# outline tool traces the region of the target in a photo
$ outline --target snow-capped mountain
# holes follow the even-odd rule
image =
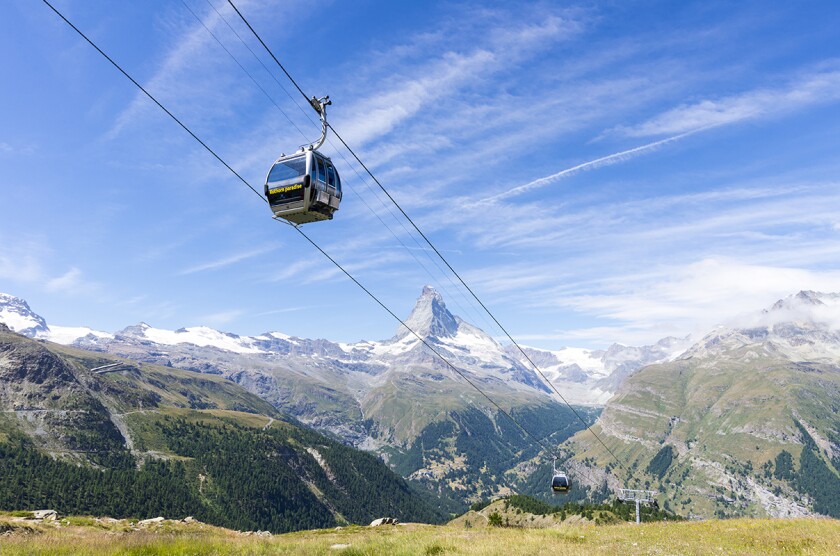
[[[840,454],[837,407],[840,402],[840,294],[803,291],[714,330],[673,360],[644,367],[623,381],[592,428],[611,451],[620,454],[632,449],[636,480],[656,485],[669,505],[703,516],[769,515],[780,518],[818,513],[839,516],[836,503],[840,482],[836,472]],[[593,435],[579,433],[566,445],[580,460],[593,457],[599,467],[615,462]],[[771,472],[785,456],[791,461],[790,472]]]
[[[509,345],[505,349],[508,354],[527,365],[530,361],[537,365],[550,382],[558,387],[565,398],[574,399],[576,403],[595,405],[603,405],[613,394],[624,379],[646,365],[671,361],[684,352],[692,344],[689,336],[683,339],[667,337],[652,345],[637,347],[614,344],[606,350],[596,350],[568,347],[557,350],[543,350],[531,347],[523,347],[522,351],[514,345]]]
[[[4,323],[11,329],[23,335],[30,337],[34,337],[39,334],[47,333],[49,329],[44,318],[32,311],[27,303],[22,299],[4,293],[0,293],[0,322]]]
[[[634,347],[616,344],[603,351],[569,347],[553,351],[524,347],[527,358],[514,346],[503,346],[485,332],[452,314],[434,288],[426,287],[405,322],[419,337],[401,325],[390,339],[343,343],[295,337],[277,331],[247,337],[199,326],[170,331],[141,323],[111,334],[84,328],[49,326],[21,300],[7,295],[0,297],[0,321],[28,335],[141,361],[223,375],[312,427],[340,437],[349,444],[377,452],[404,475],[459,496],[486,496],[503,487],[508,467],[492,467],[501,482],[485,483],[488,473],[471,475],[473,469],[484,469],[487,445],[469,445],[468,437],[501,434],[506,439],[489,450],[514,466],[535,456],[528,440],[463,379],[462,374],[535,431],[543,430],[558,443],[582,426],[557,399],[528,361],[533,361],[571,404],[597,407],[579,410],[592,418],[606,405],[599,427],[606,434],[659,449],[662,436],[647,439],[659,423],[628,432],[641,416],[690,418],[679,407],[669,407],[663,415],[649,410],[647,390],[669,388],[682,369],[694,369],[743,368],[750,377],[763,361],[790,361],[789,373],[840,363],[840,295],[801,291],[746,319],[720,327],[689,348],[689,339],[666,338],[650,346]],[[732,407],[764,407],[769,402],[752,400],[747,404],[733,402]],[[760,433],[767,415],[748,425]],[[640,395],[640,409],[632,408],[630,392]],[[750,387],[744,391],[762,395],[760,389]],[[697,411],[713,421],[714,413]],[[458,370],[440,360],[438,352]],[[719,392],[700,386],[699,392]],[[658,377],[651,385],[644,377]]]
[[[747,346],[753,347],[751,356],[766,355],[778,356],[793,361],[809,361],[835,363],[840,363],[840,294],[809,291],[801,291],[776,302],[770,307],[731,324],[717,328],[688,350],[682,357],[709,357]]]
[[[62,344],[70,344],[80,338],[90,335],[94,337],[113,337],[113,335],[103,332],[96,331],[87,327],[48,326],[44,318],[31,310],[26,301],[17,297],[0,292],[0,322],[4,323],[12,330],[28,337],[47,340]]]
[[[201,326],[171,331],[140,323],[112,334],[83,327],[50,326],[21,299],[5,294],[0,299],[0,321],[5,322],[14,330],[33,337],[95,350],[106,351],[151,362],[222,374],[253,383],[253,390],[272,388],[262,375],[272,375],[277,368],[287,369],[300,380],[313,382],[348,396],[358,405],[375,389],[383,385],[396,375],[407,374],[420,379],[439,379],[443,376],[463,382],[448,364],[440,360],[435,351],[471,379],[495,385],[503,384],[528,396],[552,395],[552,391],[533,369],[529,357],[571,404],[602,406],[625,377],[645,364],[669,360],[683,345],[682,341],[666,339],[653,346],[631,347],[616,344],[605,350],[588,350],[572,347],[554,351],[526,347],[527,358],[514,346],[504,347],[489,335],[449,311],[443,298],[433,287],[425,286],[412,312],[391,339],[340,344],[321,339],[313,340],[295,337],[279,332],[269,332],[256,336],[242,336]],[[267,391],[256,392],[270,397]]]

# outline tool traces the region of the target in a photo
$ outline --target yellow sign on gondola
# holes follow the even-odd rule
[[[286,193],[297,190],[303,188],[303,184],[296,184],[288,186],[271,189],[269,190],[269,194],[273,195],[276,194]]]

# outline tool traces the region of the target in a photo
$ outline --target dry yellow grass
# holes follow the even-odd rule
[[[749,519],[718,521],[611,525],[607,526],[569,525],[554,529],[468,529],[463,527],[410,524],[373,528],[353,526],[332,530],[308,531],[268,537],[245,536],[239,533],[207,525],[170,522],[146,528],[133,528],[124,522],[110,524],[78,519],[58,528],[47,524],[29,525],[0,518],[0,548],[1,555],[36,554],[145,555],[168,554],[182,555],[211,554],[278,554],[301,555],[315,554],[358,555],[416,555],[447,554],[516,556],[520,555],[643,554],[681,555],[736,554],[840,554],[840,521],[824,519],[769,520]]]

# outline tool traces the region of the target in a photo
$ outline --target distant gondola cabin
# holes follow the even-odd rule
[[[569,492],[570,486],[570,482],[567,476],[563,473],[555,473],[553,476],[551,485],[553,493],[558,494],[565,494]]]

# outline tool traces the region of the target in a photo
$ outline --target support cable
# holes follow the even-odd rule
[[[631,470],[622,463],[613,451],[587,423],[580,414],[566,399],[518,343],[457,272],[443,255],[420,229],[360,158],[335,129],[332,125],[328,124],[338,139],[397,208],[435,253],[503,332],[508,339],[514,344],[523,356],[569,408],[575,416],[613,458],[618,465],[628,474],[628,478],[633,476]],[[231,0],[227,0],[245,24],[276,63],[305,99],[309,102],[309,98],[248,21]]]
[[[252,81],[257,88],[259,88],[268,99],[281,113],[285,118],[301,135],[304,139],[304,141],[308,141],[307,137],[283,109],[268,93],[259,83],[255,78],[213,32],[186,2],[186,0],[180,0],[185,7],[216,42]]]
[[[264,200],[263,195],[256,190],[253,186],[226,162],[211,148],[194,133],[179,119],[163,105],[118,64],[103,51],[90,39],[70,21],[47,0],[42,0],[46,5],[108,61],[183,129],[221,163],[257,196]]]
[[[416,245],[452,287],[459,297],[452,294],[451,298],[464,314],[493,326],[486,316],[474,309],[470,304],[468,298],[439,263],[408,229],[403,220],[398,218],[391,207],[378,195],[373,194],[374,190],[369,183],[350,162],[342,151],[335,146],[331,139],[327,138],[328,143],[352,170],[366,188],[372,192],[371,197],[375,197],[384,209],[413,241]],[[264,95],[294,127],[308,143],[306,136],[277,102],[235,56],[231,50],[224,46],[221,40],[189,6],[185,0],[181,0],[185,7],[228,55],[242,70]],[[210,0],[206,0],[208,4],[240,42],[251,54],[280,88],[310,121],[314,125],[318,125],[296,100],[289,93],[276,77],[250,47],[236,30],[216,8]],[[413,249],[408,246],[371,206],[366,199],[352,188],[348,188],[384,226],[398,242],[412,257],[431,279],[435,283],[435,277],[426,265],[415,254]],[[466,307],[461,304],[458,297],[466,302]]]
[[[516,420],[511,413],[505,410],[460,370],[455,366],[424,338],[412,329],[375,295],[299,227],[289,224],[315,248],[388,313],[427,347],[442,361],[477,391],[521,430],[528,437],[539,446],[548,452],[552,452],[551,448]],[[256,189],[181,121],[133,78],[115,61],[111,58],[47,0],[41,0],[70,27],[107,60],[206,150],[264,202],[268,201]]]

